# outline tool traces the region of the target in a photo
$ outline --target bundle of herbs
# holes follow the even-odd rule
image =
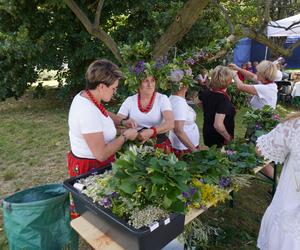
[[[245,138],[249,140],[250,142],[255,143],[258,137],[272,130],[281,120],[279,113],[274,109],[270,106],[266,105],[261,109],[255,109],[257,110],[250,109],[244,114],[243,119],[243,123],[248,126],[247,127]]]

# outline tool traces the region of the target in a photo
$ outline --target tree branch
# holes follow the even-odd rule
[[[89,33],[91,33],[93,28],[91,23],[89,19],[85,14],[73,0],[65,0],[65,1],[67,5],[73,12],[80,21],[84,26]]]
[[[268,37],[258,32],[247,27],[244,27],[243,31],[244,35],[265,45],[269,48],[271,49],[278,54],[282,55],[287,57],[291,55],[293,51],[296,47],[300,46],[300,41],[299,41],[287,49],[284,48],[271,41]]]
[[[215,54],[215,55],[207,60],[207,63],[210,63],[215,61],[219,59],[220,58],[224,57],[227,53],[230,47],[229,45],[227,49],[226,48],[222,49]],[[228,43],[233,44],[237,42],[241,37],[231,34],[232,35],[230,35],[226,38],[227,42]]]
[[[188,0],[185,4],[183,8],[179,11],[174,20],[167,30],[160,38],[156,43],[154,48],[153,55],[155,59],[166,54],[172,46],[173,46],[184,37],[184,36],[191,28],[202,14],[204,9],[208,4],[211,0]]]
[[[104,2],[104,0],[99,0],[97,8],[95,15],[94,23],[94,27],[95,25],[96,27],[99,26],[100,22],[101,13]]]
[[[92,24],[88,17],[85,14],[76,3],[74,0],[65,0],[65,1],[67,5],[73,12],[83,25],[88,32],[89,33],[94,36],[101,40],[109,49],[113,54],[115,57],[119,62],[119,63],[124,64],[124,61],[122,57],[115,41],[98,25]],[[104,0],[99,0],[99,1],[95,18],[95,20],[98,22],[99,19],[96,19],[96,18],[100,17],[100,15]],[[102,5],[101,7],[101,3],[102,1]]]
[[[230,34],[234,34],[234,26],[228,13],[228,10],[217,0],[213,0],[214,4],[217,4],[215,5],[219,6],[220,9],[226,20],[229,27]]]
[[[270,19],[270,8],[272,0],[265,0],[264,3],[264,7],[263,14],[261,20],[261,24],[259,30],[259,32],[264,32],[264,31],[269,23]]]

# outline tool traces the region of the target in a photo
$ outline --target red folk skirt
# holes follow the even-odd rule
[[[110,156],[106,161],[101,162],[95,159],[82,158],[75,156],[71,151],[67,154],[68,170],[70,177],[78,176],[82,174],[86,173],[89,171],[103,167],[109,164],[110,163],[115,161],[115,155]]]
[[[162,150],[164,153],[168,154],[173,153],[173,148],[171,142],[168,137],[164,134],[161,134],[157,136],[156,145],[155,143],[154,148],[158,148]]]
[[[179,158],[186,154],[191,153],[193,152],[189,149],[184,150],[180,150],[175,148],[173,148],[174,154],[175,154],[177,158]],[[199,149],[199,146],[195,147],[198,149]]]

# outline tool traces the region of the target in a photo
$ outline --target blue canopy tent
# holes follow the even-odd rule
[[[233,58],[234,63],[240,66],[244,63],[250,61],[252,62],[257,61],[259,62],[266,59],[270,61],[270,52],[266,47],[266,46],[254,40],[252,40],[248,38],[242,38],[236,45],[234,49],[234,53]],[[290,57],[285,57],[285,62],[287,63],[287,67],[285,68],[300,68],[300,46],[295,49]],[[292,45],[300,39],[300,36],[295,37],[295,36],[291,37],[287,37],[284,47],[287,48]],[[266,56],[266,52],[267,50],[267,55]]]
[[[267,37],[287,37],[284,47],[287,48],[296,42],[300,39],[300,14],[276,21],[271,21],[268,26],[267,31]],[[234,50],[234,63],[240,66],[244,63],[248,61],[260,61],[266,59],[270,59],[270,54],[266,46],[255,41],[247,38],[242,38],[237,44]],[[293,53],[290,57],[286,58],[287,68],[300,68],[300,47],[297,47],[293,52]]]

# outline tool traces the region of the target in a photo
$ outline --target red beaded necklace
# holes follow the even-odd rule
[[[105,117],[108,117],[108,113],[102,104],[97,101],[96,100],[92,94],[89,90],[86,90],[86,92],[91,101],[92,101],[101,112]]]
[[[141,99],[140,92],[138,92],[138,107],[140,111],[144,113],[148,113],[151,109],[154,101],[155,100],[156,92],[154,92],[147,106],[145,107],[147,108],[143,108],[141,104]]]

